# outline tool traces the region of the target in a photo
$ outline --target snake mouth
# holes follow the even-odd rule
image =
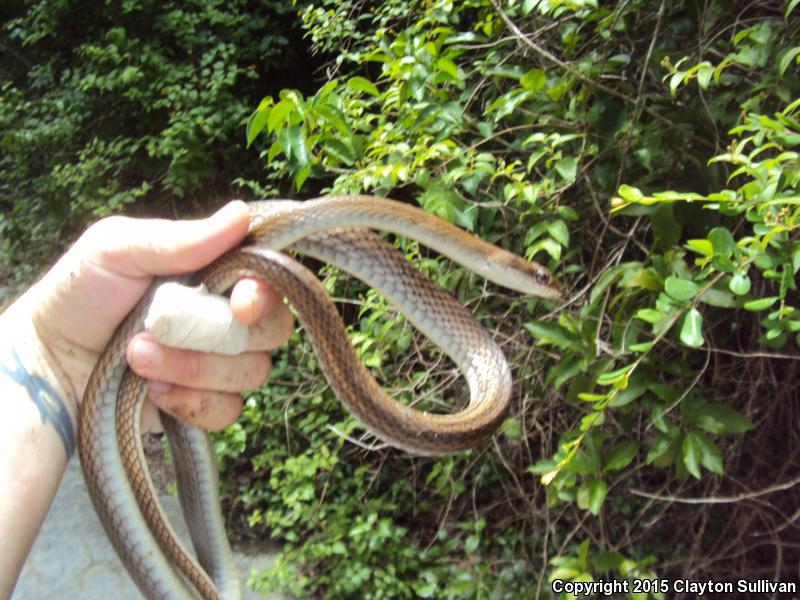
[[[545,299],[560,300],[564,298],[564,294],[560,287],[554,287],[553,284],[555,282],[550,282],[550,284],[539,288],[539,292],[537,295]]]

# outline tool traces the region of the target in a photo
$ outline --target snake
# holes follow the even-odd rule
[[[472,314],[419,271],[377,231],[412,239],[497,284],[531,296],[557,300],[561,295],[560,283],[547,268],[472,235],[454,225],[405,202],[370,196],[331,196],[302,201],[272,200],[250,202],[250,229],[243,244],[196,274],[193,279],[205,284],[211,292],[222,294],[243,277],[264,279],[289,302],[310,341],[324,375],[337,397],[366,430],[393,447],[418,455],[438,455],[474,448],[489,439],[507,415],[512,391],[511,371],[500,348]],[[179,499],[191,537],[194,555],[179,539],[163,513],[146,466],[140,432],[141,405],[147,394],[147,383],[128,368],[125,349],[133,336],[141,330],[156,288],[165,280],[158,277],[135,307],[118,326],[91,373],[82,401],[79,428],[79,456],[90,497],[115,551],[143,595],[152,599],[237,600],[240,596],[239,583],[220,508],[216,464],[208,434],[160,413],[175,465]],[[463,374],[470,390],[470,400],[462,410],[445,414],[423,411],[390,398],[359,359],[335,305],[317,276],[292,256],[296,253],[315,258],[352,274],[385,296],[417,328],[448,355]]]

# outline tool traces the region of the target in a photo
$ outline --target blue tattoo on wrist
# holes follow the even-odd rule
[[[5,374],[8,378],[26,389],[31,400],[37,407],[41,416],[43,424],[51,423],[61,439],[68,459],[74,452],[76,445],[75,433],[70,415],[61,396],[51,383],[38,374],[31,374],[26,369],[15,349],[10,348],[10,357],[7,353],[0,362],[0,373]],[[9,357],[12,364],[7,364]]]

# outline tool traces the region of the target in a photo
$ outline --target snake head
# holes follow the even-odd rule
[[[538,297],[550,299],[558,299],[562,298],[562,287],[560,283],[550,271],[545,267],[532,261],[527,261],[513,254],[509,254],[509,262],[508,267],[517,273],[518,284],[511,287],[527,294]]]

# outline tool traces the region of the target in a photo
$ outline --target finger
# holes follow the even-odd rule
[[[93,250],[90,257],[97,266],[128,277],[142,277],[191,272],[203,267],[240,242],[247,233],[250,218],[248,206],[242,201],[232,201],[208,218],[193,220],[138,219],[123,217],[113,217],[100,221],[91,227],[80,241]]]
[[[226,392],[236,392],[259,387],[265,381],[271,367],[271,361],[268,355],[263,352],[250,352],[229,356],[168,347],[158,344],[150,333],[140,333],[133,337],[127,348],[127,360],[134,372],[146,379],[163,381],[172,384],[200,389],[211,389]]]
[[[223,429],[236,421],[242,409],[243,402],[240,394],[206,390],[194,389],[181,386],[171,386],[168,390],[148,391],[148,397],[155,406],[180,420],[202,429],[211,431]]]
[[[238,281],[231,292],[230,305],[236,319],[245,325],[251,326],[264,316],[272,312],[282,303],[281,298],[268,282],[263,280],[246,278]]]
[[[284,345],[288,340],[294,329],[294,319],[289,306],[281,302],[270,312],[265,315],[257,322],[249,327],[248,334],[248,350],[252,352],[272,350]]]

